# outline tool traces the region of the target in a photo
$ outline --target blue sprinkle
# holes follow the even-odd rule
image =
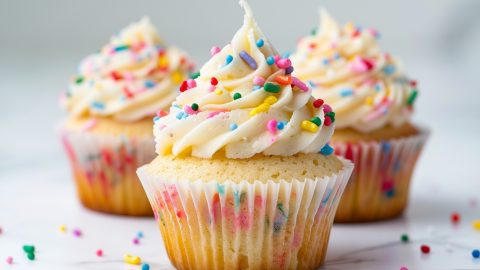
[[[150,268],[149,264],[145,263],[142,265],[142,270],[149,270]]]
[[[324,65],[328,65],[329,63],[329,59],[328,58],[324,58],[322,61],[323,66]]]
[[[217,192],[221,195],[223,195],[225,192],[225,186],[220,184],[217,184]]]
[[[472,251],[472,256],[475,258],[479,258],[480,256],[480,250],[476,249]]]
[[[153,119],[154,123],[155,122],[161,118],[159,116],[155,116]]]
[[[230,64],[233,60],[233,56],[231,55],[227,55],[226,60],[226,65]]]
[[[264,46],[264,40],[263,39],[259,39],[259,41],[258,39],[256,43],[257,47],[259,47],[260,48]]]
[[[337,53],[339,52],[335,53],[334,58],[335,60],[339,60],[341,57],[339,53]]]
[[[182,108],[177,104],[172,104],[173,105],[170,107],[176,108],[180,108],[178,109]]]
[[[238,125],[236,123],[232,123],[231,125],[230,123],[229,129],[232,131],[238,128]]]
[[[182,111],[180,112],[176,115],[176,117],[179,121],[180,120],[187,117],[189,115]]]
[[[375,87],[376,92],[379,92],[381,89],[381,85],[380,84],[376,84]]]
[[[152,80],[148,80],[146,81],[145,82],[145,87],[150,88],[154,87],[155,86],[155,82],[151,81]]]
[[[387,191],[386,190],[385,196],[386,194],[387,198],[391,198],[394,197],[395,193],[395,189],[391,188],[393,189],[391,189]]]
[[[310,80],[308,81],[307,82],[308,86],[311,88],[315,88],[316,86],[314,82]]]
[[[139,238],[143,238],[144,236],[143,232],[142,231],[138,231],[140,232],[137,232],[137,237]]]
[[[95,109],[101,110],[105,109],[105,104],[101,102],[95,101],[91,103],[91,107],[93,107]]]
[[[383,70],[386,75],[393,75],[391,74],[395,73],[395,67],[392,65],[387,65]]]
[[[320,151],[321,154],[327,156],[331,155],[334,151],[334,148],[332,147],[328,144],[324,145]]]
[[[253,91],[254,91],[258,90],[262,88],[262,86],[259,86],[257,85],[253,87]]]
[[[285,123],[281,121],[277,122],[277,129],[279,130],[283,130],[285,126]]]
[[[268,56],[266,59],[268,65],[273,65],[275,62],[274,57],[272,56]]]
[[[283,54],[282,57],[284,59],[289,58],[291,54],[291,52],[287,52]]]
[[[340,93],[341,96],[343,97],[347,97],[353,95],[353,89],[347,88],[346,89],[342,89]]]

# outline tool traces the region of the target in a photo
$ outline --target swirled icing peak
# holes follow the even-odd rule
[[[187,58],[186,54],[174,47],[168,47],[159,36],[148,18],[143,18],[138,22],[130,25],[115,36],[111,38],[110,43],[104,46],[100,51],[85,58],[80,65],[78,75],[73,79],[66,94],[65,105],[68,111],[77,116],[86,115],[112,117],[121,121],[135,121],[151,115],[161,109],[167,109],[178,94],[178,86],[187,76],[193,65]]]
[[[301,39],[298,44],[296,52],[291,58],[295,66],[295,75],[304,80],[312,87],[314,96],[321,96],[336,110],[337,128],[353,128],[361,132],[369,132],[383,127],[387,125],[398,126],[409,121],[412,111],[413,102],[417,96],[416,82],[407,78],[399,61],[389,54],[381,51],[378,43],[379,33],[373,29],[369,28],[363,29],[349,22],[341,28],[336,21],[322,8],[321,13],[321,27],[310,35]]]
[[[257,154],[286,156],[301,153],[319,152],[330,138],[333,131],[334,113],[322,100],[315,100],[311,95],[311,90],[302,82],[291,75],[293,68],[289,59],[280,57],[256,24],[249,6],[245,1],[239,1],[245,11],[244,24],[237,32],[230,43],[223,48],[212,47],[212,59],[205,63],[197,77],[183,82],[180,88],[182,92],[171,107],[169,114],[156,120],[154,130],[156,141],[156,150],[159,155],[189,155],[201,158],[210,158],[216,154],[224,155],[228,158],[248,158]]]

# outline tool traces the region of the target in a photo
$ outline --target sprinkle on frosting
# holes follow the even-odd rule
[[[244,24],[237,32],[230,43],[221,49],[217,47],[211,50],[212,58],[203,65],[198,76],[194,79],[195,83],[182,83],[180,89],[182,93],[177,97],[168,115],[159,119],[155,123],[156,150],[159,155],[176,155],[185,154],[201,158],[209,158],[218,153],[222,153],[228,158],[248,158],[257,154],[272,155],[293,155],[299,153],[318,153],[332,136],[335,115],[329,106],[313,98],[309,87],[299,79],[291,75],[294,69],[288,55],[280,56],[259,28],[253,17],[250,7],[245,1],[241,0],[240,4],[245,10]]]
[[[184,53],[174,47],[167,47],[158,35],[154,27],[146,17],[138,22],[132,24],[111,39],[100,51],[85,58],[80,65],[79,73],[72,81],[66,96],[65,105],[68,111],[77,116],[83,115],[113,117],[121,121],[134,121],[153,115],[159,109],[167,109],[176,96],[178,85],[187,77],[193,66]],[[201,75],[193,73],[193,77]]]
[[[370,28],[362,28],[349,23],[342,27],[322,8],[321,13],[321,27],[299,41],[296,53],[291,57],[295,67],[294,75],[303,80],[308,81],[312,88],[314,96],[321,96],[335,108],[338,115],[337,129],[350,127],[362,132],[369,132],[381,128],[386,125],[398,126],[408,121],[412,112],[412,107],[418,94],[416,82],[408,79],[404,73],[398,60],[387,53],[382,53],[378,44],[379,33],[375,30]]]

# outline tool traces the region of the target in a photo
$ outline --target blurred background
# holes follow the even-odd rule
[[[235,0],[185,1],[124,1],[102,0],[65,1],[53,0],[34,1],[20,0],[10,1],[0,0],[0,163],[0,179],[26,166],[33,168],[62,168],[61,176],[67,175],[68,169],[54,127],[64,114],[58,107],[57,97],[67,86],[70,76],[74,74],[80,59],[100,48],[114,34],[130,23],[148,14],[162,36],[168,42],[186,50],[200,66],[209,56],[209,50],[213,45],[224,46],[242,24],[242,11]],[[420,94],[416,108],[415,120],[432,128],[433,135],[417,173],[431,181],[448,181],[454,178],[469,176],[476,164],[474,157],[480,148],[478,140],[480,132],[480,0],[399,0],[393,1],[371,0],[366,1],[328,0],[318,1],[250,0],[253,10],[260,26],[278,50],[283,52],[293,49],[297,38],[308,33],[318,25],[318,6],[325,6],[340,23],[352,21],[359,25],[374,27],[380,31],[382,48],[402,58],[410,76],[419,80]],[[422,170],[422,166],[436,169]]]

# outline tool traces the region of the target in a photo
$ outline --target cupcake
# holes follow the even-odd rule
[[[361,28],[349,22],[341,28],[323,9],[321,15],[321,28],[299,41],[297,49],[292,58],[295,68],[294,74],[312,87],[314,96],[321,97],[335,109],[336,131],[331,140],[335,153],[355,162],[355,168],[340,204],[334,221],[341,222],[357,222],[381,220],[396,217],[404,211],[407,203],[410,180],[418,157],[427,138],[427,130],[411,123],[414,102],[418,94],[417,83],[407,77],[399,61],[391,55],[380,50],[378,42],[379,33],[372,28]]]
[[[185,53],[174,47],[167,46],[158,35],[154,27],[146,17],[123,30],[98,52],[87,57],[80,65],[78,75],[73,78],[61,102],[69,113],[61,128],[62,140],[70,162],[80,201],[88,208],[98,211],[115,214],[140,216],[152,214],[150,205],[136,174],[136,169],[152,160],[155,156],[154,139],[152,133],[153,124],[152,117],[156,114],[160,116],[164,115],[177,95],[180,83],[185,79],[192,66]]]
[[[169,114],[155,121],[154,129],[157,157],[149,164],[139,168],[138,173],[146,191],[162,234],[167,253],[173,265],[179,269],[317,269],[324,260],[330,232],[337,205],[353,167],[351,162],[331,155],[332,149],[326,144],[334,130],[333,114],[327,105],[321,104],[311,96],[311,90],[301,81],[291,75],[293,68],[289,59],[280,57],[258,27],[246,2],[240,1],[245,13],[244,24],[237,32],[230,43],[222,49],[213,47],[212,58],[203,65],[198,78],[188,81],[187,86],[171,106]],[[316,154],[323,149],[324,155]]]

